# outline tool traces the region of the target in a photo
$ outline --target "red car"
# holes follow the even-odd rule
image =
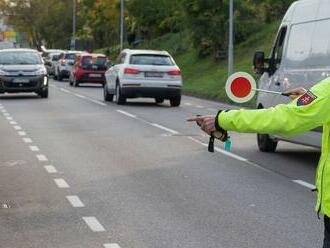
[[[70,77],[70,85],[76,87],[83,83],[95,83],[102,84],[104,87],[105,81],[105,73],[107,69],[107,57],[102,54],[82,54],[77,56],[76,60],[71,72]]]

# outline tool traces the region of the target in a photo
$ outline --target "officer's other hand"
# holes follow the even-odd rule
[[[293,100],[305,94],[307,91],[306,89],[302,87],[297,87],[299,88],[295,88],[287,91],[285,93],[289,95],[289,99],[290,98]]]
[[[211,116],[198,116],[192,117],[186,120],[193,123],[195,121],[201,128],[201,129],[209,135],[211,135],[211,133],[216,131],[215,122],[215,118],[217,117],[209,115]]]

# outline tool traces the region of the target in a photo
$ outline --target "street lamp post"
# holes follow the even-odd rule
[[[233,0],[230,0],[229,9],[229,29],[228,52],[228,76],[232,75],[233,71],[233,59],[234,61],[233,49],[234,45],[233,47]]]
[[[73,14],[72,31],[72,36],[71,45],[71,49],[74,50],[76,49],[76,0],[73,0]]]
[[[121,19],[120,24],[121,22],[120,27],[120,50],[123,50],[124,36],[124,0],[121,0],[121,16],[120,21]]]

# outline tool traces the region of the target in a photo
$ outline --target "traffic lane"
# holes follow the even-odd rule
[[[142,121],[122,115],[106,106],[102,107],[64,93],[54,90],[51,99],[52,104],[46,114],[38,104],[33,108],[35,112],[24,117],[25,123],[35,130],[33,134],[65,173],[89,209],[97,215],[113,238],[125,247],[166,247],[170,246],[191,247],[264,247],[266,242],[273,247],[314,247],[320,244],[322,224],[317,219],[313,209],[314,196],[306,189],[294,184],[286,178],[231,159],[219,154],[211,155],[202,147],[183,136],[167,136],[163,131],[147,125]],[[52,139],[51,143],[43,137],[46,132]],[[21,110],[17,105],[15,111]],[[19,112],[22,118],[24,112]],[[38,123],[37,130],[34,123]]]
[[[44,166],[49,164],[51,161],[41,161],[36,157],[41,155],[42,151],[24,128],[21,122],[15,119],[11,111],[7,110],[7,100],[0,99],[1,109],[7,111],[0,114],[0,134],[2,138],[0,145],[1,156],[0,163],[0,237],[1,247],[77,247],[82,247],[82,244],[92,247],[102,246],[97,238],[91,237],[88,229],[80,218],[70,206],[69,202],[65,199],[65,195],[69,194],[68,190],[61,190],[57,188],[53,176],[46,171]],[[21,102],[21,108],[26,107],[26,102]],[[17,101],[19,98],[10,100]],[[41,99],[36,99],[39,103]],[[33,99],[32,95],[29,99]]]
[[[302,180],[312,184],[314,183],[315,171],[320,154],[319,149],[280,141],[276,153],[261,153],[257,146],[255,134],[240,134],[231,132],[232,142],[232,152],[242,156],[268,169],[295,180]],[[183,96],[183,101],[180,108],[171,108],[167,103],[156,105],[152,99],[135,99],[129,100],[125,106],[119,106],[114,103],[108,103],[109,107],[116,109],[121,109],[152,122],[158,123],[164,126],[177,131],[182,135],[198,137],[202,134],[195,125],[191,124],[185,123],[185,119],[190,116],[198,114],[204,115],[217,113],[217,109],[230,109],[238,107],[229,105],[187,96]],[[61,87],[68,88],[70,91],[79,93],[99,100],[103,100],[103,92],[101,87],[91,85],[87,85],[76,88],[69,87],[67,83],[62,83],[52,82]],[[204,137],[202,141],[206,143],[208,138]],[[219,148],[224,144],[218,143]]]

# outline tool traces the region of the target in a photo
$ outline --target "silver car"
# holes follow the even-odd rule
[[[104,101],[112,101],[114,96],[116,100],[117,104],[125,104],[127,98],[134,98],[141,97],[154,98],[157,103],[162,103],[166,99],[170,101],[171,106],[179,106],[181,101],[182,78],[180,69],[176,64],[174,60],[168,52],[164,51],[136,50],[125,49],[120,54],[116,62],[105,74],[106,80],[106,84],[104,88]]]

